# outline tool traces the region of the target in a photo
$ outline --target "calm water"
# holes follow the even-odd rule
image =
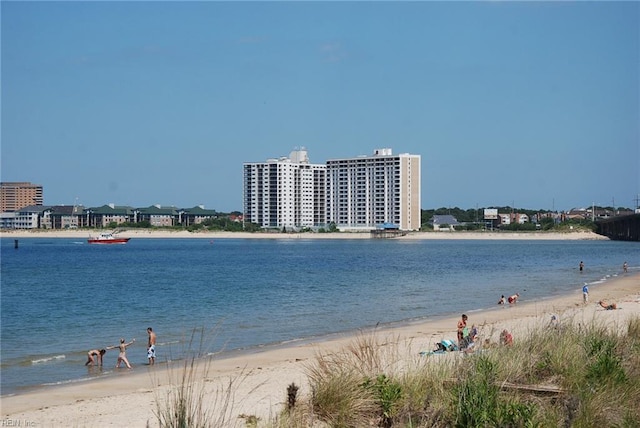
[[[158,362],[180,358],[193,329],[205,329],[205,351],[240,350],[337,333],[384,324],[442,316],[494,306],[500,295],[520,292],[523,302],[571,292],[579,293],[583,281],[595,286],[619,272],[625,259],[634,271],[640,266],[640,247],[639,243],[599,241],[492,241],[307,240],[177,239],[133,239],[127,245],[95,246],[78,239],[20,239],[17,250],[12,239],[1,239],[1,394],[17,393],[36,386],[82,381],[98,376],[111,376],[124,371],[113,370],[118,351],[107,351],[104,369],[84,367],[87,350],[117,344],[120,337],[138,339],[127,354],[134,367],[146,364],[146,328],[151,325],[158,334]],[[577,268],[581,259],[587,267],[581,274]]]

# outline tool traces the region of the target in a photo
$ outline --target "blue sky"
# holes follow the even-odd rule
[[[1,181],[30,181],[44,186],[44,204],[120,205],[143,206],[155,204],[191,207],[199,204],[221,211],[242,210],[242,164],[287,155],[295,147],[306,146],[312,163],[324,163],[327,159],[372,154],[375,148],[391,147],[394,152],[422,155],[422,208],[508,206],[561,210],[592,205],[633,207],[640,189],[640,2],[5,2],[1,2],[2,70]]]

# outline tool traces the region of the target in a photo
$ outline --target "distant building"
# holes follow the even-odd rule
[[[135,222],[140,222],[147,221],[152,227],[170,227],[175,225],[179,217],[178,210],[174,207],[163,207],[160,205],[153,205],[146,208],[141,208],[134,210]]]
[[[364,156],[349,158],[327,160],[327,222],[334,223],[341,230],[374,230],[379,224],[390,223],[398,225],[400,230],[419,230],[421,225],[421,202],[420,197],[421,169],[421,160],[419,155],[403,154],[393,155],[391,148],[375,149],[373,156]]]
[[[632,215],[635,211],[625,208],[612,209],[595,206],[587,208],[573,208],[565,214],[566,219],[581,220],[599,220],[619,216]]]
[[[0,213],[0,229],[60,229],[91,228],[106,228],[121,225],[125,223],[139,223],[146,221],[153,227],[168,227],[179,225],[187,227],[218,216],[215,210],[207,210],[201,205],[193,208],[181,209],[174,207],[163,207],[158,205],[142,208],[134,208],[127,206],[117,206],[112,203],[98,207],[91,207],[85,208],[81,205],[65,206],[39,206],[35,205],[24,207],[17,211]]]
[[[32,206],[42,206],[43,202],[43,186],[27,182],[0,182],[0,212],[15,212],[25,207]]]
[[[326,164],[310,164],[306,148],[292,151],[289,156],[276,159],[270,159],[265,162],[244,163],[243,168],[244,181],[243,186],[243,211],[244,220],[257,224],[264,228],[285,228],[324,227],[326,222],[325,208]]]
[[[46,228],[57,229],[74,229],[79,227],[81,218],[83,218],[83,207],[78,205],[65,205],[63,206],[52,206],[48,211],[43,222],[43,226]]]
[[[522,213],[505,213],[503,214],[498,214],[499,224],[503,225],[518,224],[523,224],[529,222],[529,215]]]
[[[113,204],[108,204],[100,207],[88,208],[85,211],[87,222],[83,224],[84,226],[98,228],[104,228],[114,224],[117,225],[135,221],[135,213],[133,208],[128,206],[116,206]]]
[[[0,229],[15,229],[15,221],[17,216],[17,212],[1,212],[0,215]]]
[[[218,213],[214,210],[210,210],[206,209],[203,205],[199,205],[192,208],[185,209],[178,211],[178,223],[186,227],[188,227],[196,224],[200,224],[206,220],[213,219],[218,217]]]
[[[50,228],[50,221],[49,219],[51,208],[45,206],[31,205],[12,212],[6,212],[2,213],[2,220],[0,223],[3,229],[31,229]]]
[[[456,226],[460,224],[454,216],[450,215],[433,215],[433,216],[430,222],[432,224],[434,231],[442,231],[440,230],[454,231]]]

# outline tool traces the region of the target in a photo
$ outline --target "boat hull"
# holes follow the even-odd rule
[[[131,239],[129,238],[115,238],[113,239],[88,239],[88,243],[91,244],[125,244]]]

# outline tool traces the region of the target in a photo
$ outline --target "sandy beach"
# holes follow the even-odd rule
[[[136,364],[132,370],[122,369],[118,375],[103,379],[52,387],[44,387],[22,394],[2,397],[1,406],[3,421],[18,426],[56,427],[61,426],[128,426],[132,427],[159,426],[155,414],[158,397],[165,397],[168,386],[175,381],[178,370],[160,359],[154,367]],[[305,368],[318,354],[334,352],[353,342],[358,332],[312,343],[300,343],[222,359],[215,358],[208,363],[200,362],[200,371],[206,378],[207,399],[216,402],[216,391],[232,391],[232,406],[228,409],[229,419],[243,426],[240,415],[253,415],[258,417],[263,423],[282,409],[286,398],[286,387],[293,382],[300,387],[299,394],[307,395],[309,391]],[[510,330],[516,340],[530,328],[548,323],[552,314],[558,315],[561,322],[589,323],[595,320],[623,329],[629,318],[640,316],[640,274],[634,273],[614,278],[591,288],[590,304],[583,304],[581,290],[559,297],[542,301],[522,302],[485,311],[469,312],[469,324],[480,325],[480,338],[496,342],[503,327]],[[421,350],[432,350],[436,342],[446,338],[454,339],[459,315],[442,319],[426,320],[388,329],[381,329],[360,334],[375,334],[383,342],[402,343],[406,359],[415,358]],[[618,301],[620,310],[607,311],[596,305],[599,300]]]
[[[175,238],[224,239],[359,239],[371,239],[369,232],[308,233],[276,233],[262,232],[258,233],[238,232],[197,232],[139,229],[126,229],[117,236],[135,238]],[[460,231],[458,232],[410,232],[403,236],[392,238],[397,240],[428,239],[468,239],[511,240],[527,239],[536,240],[606,240],[610,238],[590,232],[580,231],[562,233],[558,232],[472,232]],[[13,239],[26,238],[68,238],[87,239],[91,236],[97,235],[101,231],[75,230],[1,230],[0,237]]]

